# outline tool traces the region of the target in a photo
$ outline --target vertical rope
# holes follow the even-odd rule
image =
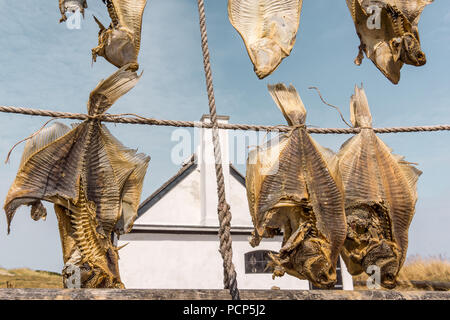
[[[198,7],[200,23],[201,41],[203,56],[204,67],[209,103],[209,107],[212,126],[212,133],[214,149],[215,167],[217,183],[218,203],[218,214],[220,226],[219,230],[220,250],[223,259],[224,277],[224,285],[225,289],[229,289],[233,300],[239,300],[240,296],[237,286],[236,273],[232,259],[232,243],[230,230],[231,228],[231,216],[230,207],[226,201],[225,189],[219,133],[217,117],[210,60],[208,44],[206,24],[206,19],[204,5],[204,0],[198,0]]]

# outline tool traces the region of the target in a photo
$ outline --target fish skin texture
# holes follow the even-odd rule
[[[281,276],[287,273],[302,279],[308,279],[318,286],[325,288],[333,286],[336,281],[336,263],[346,235],[346,226],[342,185],[335,175],[337,164],[337,158],[330,150],[323,148],[309,136],[304,125],[306,110],[294,87],[279,84],[269,87],[269,91],[290,125],[295,127],[290,133],[280,135],[279,140],[273,140],[251,151],[247,162],[246,185],[250,211],[255,229],[250,244],[256,247],[263,238],[272,237],[282,230],[284,234],[283,244],[278,254],[272,256],[271,266],[275,276]]]
[[[99,35],[99,44],[96,48],[92,49],[92,57],[95,62],[97,56],[102,56],[109,62],[119,68],[123,67],[124,65],[131,64],[130,69],[135,72],[139,67],[137,60],[140,49],[142,23],[144,10],[146,6],[147,0],[103,0],[106,4],[111,19],[111,23],[109,27],[105,28],[98,19],[94,17],[100,28]]]
[[[354,275],[364,272],[370,264],[381,267],[382,285],[390,289],[395,286],[397,276],[406,257],[408,242],[408,230],[415,212],[415,206],[417,199],[417,182],[421,172],[411,164],[405,161],[403,157],[393,154],[391,149],[375,134],[372,128],[372,118],[364,89],[356,87],[350,103],[351,120],[354,126],[361,128],[361,132],[345,142],[338,154],[340,171],[345,191],[345,203],[348,226],[348,235],[342,252],[342,256],[350,273]]]
[[[6,213],[9,231],[11,222],[15,212],[20,205],[31,205],[32,219],[38,219],[46,215],[45,208],[41,205],[42,200],[54,203],[59,225],[64,255],[65,270],[69,270],[68,265],[76,266],[82,269],[82,287],[123,287],[118,270],[118,258],[117,249],[111,242],[113,231],[119,235],[130,231],[137,214],[144,178],[150,157],[123,146],[98,120],[89,119],[71,128],[58,122],[40,132],[27,141],[16,178],[7,195],[4,208]],[[105,113],[115,101],[134,87],[140,77],[126,65],[98,85],[91,93],[88,105],[88,114],[94,116]]]
[[[303,0],[229,0],[228,5],[228,11],[229,19],[234,28],[238,31],[243,40],[250,58],[254,66],[254,71],[261,80],[271,74],[281,63],[283,59],[289,55],[294,46],[299,25]]]
[[[359,49],[359,54],[355,60],[355,64],[360,65],[364,57],[364,53],[385,76],[394,84],[398,84],[400,80],[400,72],[404,64],[416,66],[423,66],[426,62],[426,57],[421,47],[418,26],[421,14],[425,7],[433,2],[433,0],[345,0],[354,22],[357,34],[361,42]],[[376,27],[368,28],[368,21],[376,22],[375,18],[379,13],[379,18],[380,28]]]

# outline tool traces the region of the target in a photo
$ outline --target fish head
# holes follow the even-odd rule
[[[75,13],[78,11],[83,14],[84,12],[85,6],[81,0],[66,0],[64,4],[64,8],[65,12],[68,12]]]
[[[281,62],[284,57],[283,52],[280,47],[275,41],[271,39],[266,37],[259,40],[257,42],[250,46],[250,56],[252,61],[253,61],[255,73],[257,74],[258,78],[262,79],[271,74],[278,66]]]
[[[402,60],[407,64],[415,66],[422,66],[426,64],[426,57],[425,53],[421,50],[421,46],[419,40],[411,33],[406,33],[402,38]]]
[[[110,246],[105,252],[100,255],[97,255],[95,259],[86,259],[83,261],[77,249],[71,258],[74,261],[68,261],[65,265],[62,272],[64,287],[67,288],[77,288],[78,285],[82,288],[125,288],[121,281],[118,266],[118,261],[119,257],[117,248]]]
[[[396,286],[397,276],[399,272],[399,266],[400,258],[399,251],[395,243],[383,239],[371,247],[364,257],[362,261],[362,265],[365,271],[371,270],[370,266],[375,266],[379,269],[380,275],[381,285],[386,288],[391,289]],[[369,272],[368,275],[372,275]]]
[[[86,262],[81,268],[81,283],[83,288],[125,288],[119,278],[107,272],[102,268],[98,266],[94,265],[95,266],[89,266]]]
[[[380,270],[381,284],[387,288],[393,288],[396,284],[396,278],[399,271],[400,252],[397,245],[386,236],[389,231],[384,230],[385,227],[381,221],[379,213],[371,207],[365,206],[360,206],[347,211],[347,235],[342,253],[343,258],[346,262],[348,270],[352,275],[356,275],[365,272],[369,274],[370,267],[375,266]]]
[[[358,208],[346,209],[347,217],[346,216],[347,224],[347,234],[342,252],[342,255],[346,263],[349,273],[353,275],[357,275],[363,272],[362,265],[362,261],[368,249],[371,238],[371,235],[369,231],[370,223],[370,216],[369,209],[357,207]]]
[[[31,210],[31,216],[33,220],[37,221],[40,219],[46,220],[47,213],[46,209],[43,205],[41,201],[38,200],[30,205],[32,206]]]
[[[322,288],[330,288],[334,286],[337,280],[336,270],[334,264],[332,263],[330,255],[331,251],[331,246],[327,241],[316,238],[308,238],[304,241],[303,241],[293,253],[290,260],[295,270],[309,280],[316,286]]]

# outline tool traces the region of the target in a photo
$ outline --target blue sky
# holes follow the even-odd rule
[[[308,112],[307,124],[322,127],[344,127],[335,110],[323,105],[314,91],[308,90],[309,85],[319,87],[328,102],[341,107],[345,117],[349,118],[349,100],[355,84],[364,83],[376,127],[450,124],[450,1],[437,0],[425,9],[420,24],[422,46],[429,62],[423,67],[404,66],[399,86],[392,85],[367,58],[359,68],[353,64],[359,42],[345,0],[305,0],[296,44],[291,54],[272,75],[262,81],[257,79],[240,37],[227,20],[227,0],[206,0],[208,30],[218,113],[230,116],[230,122],[274,125],[286,123],[267,92],[267,83],[292,83],[300,93]],[[85,112],[89,93],[101,79],[108,77],[116,69],[101,58],[91,67],[90,49],[97,45],[98,28],[91,17],[93,13],[107,26],[110,20],[101,1],[91,0],[81,30],[68,30],[64,24],[59,24],[58,1],[0,0],[0,10],[5,13],[0,28],[0,60],[3,66],[0,81],[0,105],[8,105],[74,112]],[[144,16],[142,44],[139,62],[144,74],[137,86],[110,109],[111,113],[135,113],[149,117],[195,121],[208,111],[205,89],[198,22],[197,0],[149,0]],[[382,139],[399,154],[406,156],[407,160],[418,163],[423,172],[418,185],[419,198],[410,231],[409,254],[450,256],[450,219],[448,201],[450,194],[450,132],[381,135]],[[48,221],[34,222],[29,216],[29,208],[20,208],[13,219],[11,234],[7,236],[5,215],[0,213],[0,265],[7,268],[26,267],[60,272],[63,264],[58,229],[52,206],[48,205]],[[144,185],[142,198],[148,196],[179,169],[171,162],[170,153],[176,142],[170,140],[173,128],[107,124],[108,128],[127,146],[138,149],[152,157]],[[0,198],[4,199],[17,171],[23,147],[19,146],[13,153],[8,165],[3,160],[12,145],[40,128],[47,119],[22,115],[0,114]],[[314,135],[315,139],[325,146],[337,151],[348,135]],[[246,166],[237,164],[242,173]]]

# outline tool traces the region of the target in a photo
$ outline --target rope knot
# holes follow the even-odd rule
[[[104,115],[102,114],[96,114],[94,115],[87,115],[87,120],[100,120],[104,118]]]
[[[306,124],[295,124],[297,125],[287,127],[288,129],[287,135],[289,136],[293,134],[293,132],[297,130],[298,129],[307,129],[307,128]],[[284,127],[286,127],[285,125]]]
[[[307,128],[306,124],[298,124],[290,127],[292,128],[291,131],[293,131],[299,129],[305,129]]]

